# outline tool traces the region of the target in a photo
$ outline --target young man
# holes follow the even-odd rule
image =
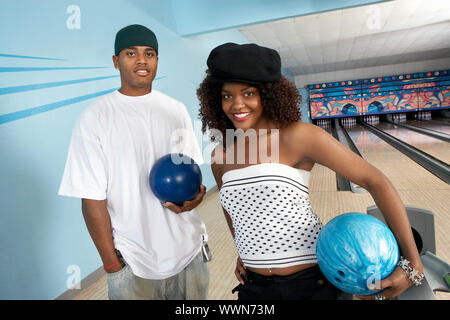
[[[192,157],[199,164],[203,162],[200,149],[195,139],[189,114],[183,104],[151,88],[156,74],[158,62],[158,42],[153,32],[142,25],[131,25],[122,29],[116,34],[113,60],[115,68],[120,71],[121,89],[103,97],[82,112],[73,130],[65,169],[58,195],[82,198],[82,210],[87,227],[101,257],[108,280],[108,294],[110,299],[206,299],[209,279],[205,246],[207,240],[206,227],[193,209],[201,202],[205,192],[203,184],[195,198],[179,207],[171,203],[161,204],[151,191],[148,181],[149,173],[156,160],[169,153],[180,152]],[[181,130],[185,134],[178,139],[173,139],[172,134]]]

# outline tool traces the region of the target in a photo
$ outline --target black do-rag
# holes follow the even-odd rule
[[[125,27],[118,31],[115,38],[115,43],[114,47],[116,56],[125,48],[133,46],[148,46],[153,48],[158,55],[158,44],[157,39],[155,35],[151,30],[144,26],[136,24]]]
[[[223,82],[242,82],[255,84],[267,82],[272,82],[280,80],[281,76],[281,60],[277,51],[269,48],[260,46],[256,44],[245,44],[241,45],[233,43],[226,43],[213,49],[210,54],[207,60],[208,70],[212,80]]]

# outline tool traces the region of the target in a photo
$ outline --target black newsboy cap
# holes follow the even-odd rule
[[[281,60],[277,51],[272,49],[260,46],[256,44],[245,44],[241,45],[233,43],[225,43],[213,49],[210,54],[207,60],[207,64],[212,80],[223,82],[235,82],[256,83],[272,82],[280,80],[281,76]]]

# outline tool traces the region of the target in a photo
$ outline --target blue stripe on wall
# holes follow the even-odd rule
[[[110,78],[119,77],[119,75],[113,75],[109,76],[99,77],[72,80],[56,82],[43,83],[26,85],[10,87],[0,88],[0,95],[15,93],[21,92],[41,89],[68,85],[85,82],[101,80]]]
[[[6,123],[14,121],[35,115],[49,111],[79,102],[93,98],[110,93],[118,89],[119,88],[113,88],[115,89],[110,89],[90,94],[77,97],[56,102],[15,112],[7,114],[0,115],[0,125]]]
[[[59,70],[67,70],[86,69],[96,69],[109,68],[113,68],[111,67],[0,67],[0,72],[10,72],[31,71],[38,71]]]
[[[51,58],[42,57],[24,56],[18,55],[4,54],[0,54],[0,57],[15,58],[33,59],[51,60],[66,61],[67,61],[67,59],[63,59]]]

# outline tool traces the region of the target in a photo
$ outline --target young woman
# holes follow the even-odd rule
[[[212,170],[220,192],[220,199],[228,225],[235,241],[239,256],[235,272],[240,284],[237,288],[239,299],[337,299],[338,291],[325,278],[318,267],[315,252],[317,238],[322,226],[317,216],[312,212],[308,197],[310,171],[316,163],[326,166],[347,179],[365,188],[372,196],[396,238],[403,256],[410,261],[409,267],[422,274],[423,267],[414,240],[405,208],[397,192],[383,173],[346,148],[325,131],[314,125],[300,122],[299,104],[301,99],[295,86],[281,75],[281,62],[278,53],[274,50],[253,44],[242,45],[227,43],[212,50],[207,61],[207,75],[197,91],[201,106],[200,111],[203,133],[209,128],[214,133],[210,138],[219,143],[212,154]],[[380,286],[383,290],[380,294],[360,297],[364,299],[392,299],[420,280],[398,266],[389,277],[381,281]],[[267,155],[261,152],[267,144]],[[231,136],[229,130],[236,133]]]

